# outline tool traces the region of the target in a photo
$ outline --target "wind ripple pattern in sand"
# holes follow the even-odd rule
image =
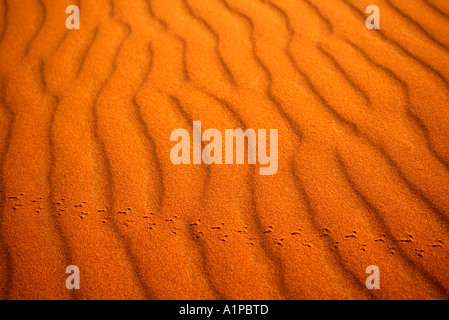
[[[378,0],[381,11],[381,30],[365,29],[365,9],[370,3],[364,0],[170,0],[24,1],[0,0],[0,299],[445,299],[449,298],[449,41],[449,7],[444,0]],[[170,161],[170,131],[179,128],[190,128],[193,120],[200,120],[205,128],[279,128],[279,171],[274,176],[259,176],[255,166],[174,166]],[[65,8],[74,3],[81,9],[81,30],[65,29]],[[65,268],[73,263],[81,269],[81,290],[65,289]],[[374,264],[381,270],[381,290],[367,290],[365,268]]]

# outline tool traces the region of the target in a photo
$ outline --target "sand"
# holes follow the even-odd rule
[[[381,13],[381,30],[367,30],[365,9],[372,1],[362,0],[132,0],[23,0],[0,0],[0,299],[449,299],[449,3],[443,0],[377,0]],[[279,171],[273,176],[259,176],[259,165],[174,165],[170,160],[170,133],[177,128],[191,129],[193,120],[200,120],[204,128],[279,129]],[[81,7],[81,30],[67,30],[65,8],[74,3]],[[67,265],[77,265],[80,270],[80,290],[68,290],[65,285]],[[380,289],[367,290],[365,283],[368,265],[379,266]]]

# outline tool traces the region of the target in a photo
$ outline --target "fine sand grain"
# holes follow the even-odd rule
[[[0,299],[449,299],[449,2],[445,0],[376,0],[381,12],[381,30],[368,30],[365,26],[367,0],[0,0]],[[279,129],[279,171],[273,176],[260,176],[258,165],[174,165],[170,160],[170,133],[179,127],[191,131],[193,120],[200,120],[204,128]],[[81,9],[81,30],[67,30],[65,8],[74,3]],[[81,273],[81,290],[67,290],[65,285],[67,265],[77,265]],[[368,290],[365,284],[369,264],[380,267],[380,290]]]

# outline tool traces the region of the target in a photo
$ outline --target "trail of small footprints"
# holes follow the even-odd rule
[[[249,246],[253,246],[261,240],[258,236],[246,236],[251,233],[256,233],[255,230],[250,231],[247,225],[240,228],[223,232],[225,228],[225,223],[220,223],[209,227],[211,231],[216,232],[216,237],[219,242],[226,243],[233,234],[245,236],[246,242]],[[268,225],[262,235],[271,237],[274,245],[278,246],[282,246],[293,239],[303,236],[303,228],[299,227],[284,235],[278,235],[273,225]],[[147,230],[155,230],[159,223],[152,221],[157,218],[160,223],[176,223],[181,218],[176,215],[164,218],[159,217],[153,212],[149,212],[141,216],[142,219],[149,220],[147,226]],[[16,196],[9,196],[5,199],[10,203],[12,209],[16,212],[27,205],[21,199],[25,194],[21,194]],[[193,235],[196,240],[200,240],[204,233],[197,228],[201,225],[201,219],[199,218],[195,221],[188,223],[188,227],[193,228]],[[81,220],[86,219],[90,213],[83,210],[87,203],[83,201],[72,206],[76,210]],[[68,210],[65,204],[65,197],[51,203],[57,208],[57,215],[60,216]],[[44,208],[41,204],[44,198],[38,197],[29,201],[35,208],[35,213],[41,213]],[[402,239],[393,240],[399,245],[413,244],[415,240],[412,234],[409,234]],[[440,239],[435,239],[434,243],[426,245],[430,249],[428,250],[445,248],[446,244]],[[103,208],[97,209],[96,213],[103,215],[101,223],[106,224],[111,217],[104,216],[109,206]],[[350,233],[342,237],[346,242],[357,238],[358,232],[354,230]],[[424,258],[426,249],[420,248],[414,248],[415,256],[419,258]],[[387,242],[386,234],[381,234],[381,236],[372,240],[373,244]],[[307,248],[311,248],[315,240],[307,239],[302,239],[302,245]],[[171,234],[177,235],[184,230],[181,226],[174,225],[172,229]],[[316,237],[329,237],[331,232],[330,228],[324,228],[321,233]],[[359,250],[365,252],[369,249],[370,244],[364,243],[357,243]],[[132,207],[127,207],[126,210],[116,211],[116,215],[127,215],[132,211]],[[332,248],[336,250],[346,243],[339,241],[334,241]],[[394,255],[396,250],[394,246],[388,245],[385,247],[389,254]],[[121,223],[127,227],[131,226],[135,220],[131,219],[126,219]],[[449,253],[445,255],[448,257]]]

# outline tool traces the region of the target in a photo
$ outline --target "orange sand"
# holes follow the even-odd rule
[[[367,0],[78,0],[0,0],[0,299],[448,299],[449,289],[449,3],[444,0],[380,0],[381,30],[365,29]],[[279,129],[279,172],[274,176],[260,176],[255,165],[172,165],[170,134],[176,128],[192,128],[192,120],[201,120],[204,128],[252,128]],[[71,4],[81,5],[81,30],[65,30],[65,8]],[[73,263],[81,269],[81,290],[65,289],[65,268]],[[381,274],[381,290],[367,290],[365,268],[377,264]]]

